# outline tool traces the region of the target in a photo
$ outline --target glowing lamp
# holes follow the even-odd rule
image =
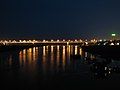
[[[113,37],[117,35],[114,33],[112,33],[111,36],[113,36]]]

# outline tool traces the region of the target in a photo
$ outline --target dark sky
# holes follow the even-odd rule
[[[35,38],[39,39],[58,38],[71,38],[69,39],[76,38],[92,38],[96,37],[101,38],[108,38],[112,32],[114,32],[118,34],[120,34],[120,0],[1,0],[0,3],[0,38]]]

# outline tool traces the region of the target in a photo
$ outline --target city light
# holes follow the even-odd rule
[[[113,37],[117,35],[114,33],[112,33],[111,36],[113,36]]]
[[[102,42],[104,40],[100,39],[99,41]]]
[[[114,43],[109,44],[112,45],[114,45]]]
[[[115,44],[118,45],[120,45],[120,43]]]
[[[46,41],[44,38],[42,41],[38,40],[27,40],[23,39],[25,40],[0,40],[1,45],[7,45],[20,44],[24,44],[22,45],[26,44],[24,45],[33,44],[37,44],[35,43],[39,44],[43,44],[44,43],[54,45],[55,43],[58,44],[64,44],[68,45],[72,44],[87,45],[87,46],[90,45],[120,45],[119,42],[120,44],[120,40],[119,40],[115,42],[114,41],[113,39],[108,39],[110,40],[105,39],[101,40],[103,39],[97,39],[99,40],[95,39],[87,40],[88,39],[83,40],[79,39],[80,40],[74,39],[76,40],[69,40],[71,39],[67,40],[64,39],[60,41],[59,39],[55,40],[51,39],[52,40]],[[116,36],[114,34],[111,36]]]

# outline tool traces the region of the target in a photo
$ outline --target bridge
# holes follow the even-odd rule
[[[106,39],[102,40],[103,39],[97,40],[96,39],[90,40],[80,40],[82,39],[76,40],[78,39],[72,40],[64,40],[66,39],[60,40],[55,40],[51,39],[53,40],[0,40],[0,46],[4,45],[8,46],[9,45],[79,45],[83,46],[98,45],[120,45],[120,40],[104,40]]]
[[[66,39],[60,40],[55,40],[51,39],[53,40],[0,40],[0,51],[16,50],[19,50],[32,47],[36,47],[49,45],[78,45],[84,49],[85,50],[89,51],[91,49],[93,51],[101,50],[101,49],[105,51],[105,49],[106,49],[107,52],[108,50],[108,49],[105,48],[107,48],[110,47],[109,50],[111,50],[114,51],[112,50],[116,51],[120,50],[120,49],[117,48],[120,48],[120,40],[101,40],[103,39],[99,40],[94,39],[92,40],[80,40],[82,39],[78,40],[77,39],[73,40],[64,40]],[[116,46],[114,47],[111,48],[111,46]],[[104,45],[104,50],[103,48]]]
[[[65,45],[78,44],[82,45],[84,42],[85,41],[79,40],[48,40],[50,41],[46,40],[1,40],[0,43],[0,45],[51,45],[60,44],[61,46],[61,44]]]

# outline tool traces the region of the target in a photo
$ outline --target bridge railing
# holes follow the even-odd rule
[[[65,45],[74,44],[89,45],[120,45],[120,40],[113,41],[109,40],[104,41],[106,40],[102,41],[102,40],[97,41],[99,40],[89,40],[91,41],[83,40],[85,41],[81,40],[1,40],[0,43],[0,45],[6,45],[21,44],[67,44]]]

